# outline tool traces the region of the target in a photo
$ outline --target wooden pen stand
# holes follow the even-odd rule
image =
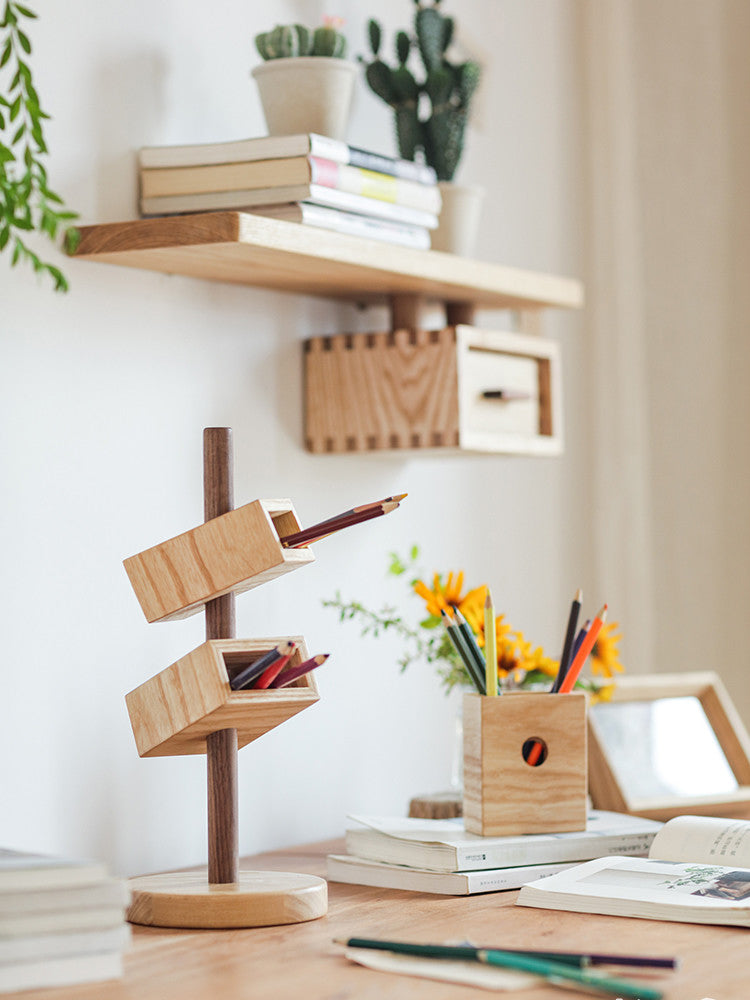
[[[137,598],[149,622],[181,619],[199,612],[207,602],[228,593],[241,593],[315,560],[309,548],[283,548],[279,538],[302,529],[291,501],[285,500],[257,500],[207,521],[199,526],[125,560],[124,565]]]
[[[468,832],[484,836],[498,836],[576,831],[586,829],[587,763],[587,696],[583,693],[556,694],[523,692],[510,692],[495,698],[466,692],[463,705],[464,755],[464,824]]]
[[[312,672],[302,675],[286,688],[233,691],[230,685],[230,677],[287,638],[298,643],[288,665],[294,668],[309,657],[304,641],[300,636],[251,639],[227,639],[207,641],[129,693],[126,702],[138,751],[141,757],[206,754],[206,736],[221,729],[236,728],[238,747],[246,745],[320,699]]]

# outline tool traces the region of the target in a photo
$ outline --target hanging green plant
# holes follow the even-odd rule
[[[31,9],[11,0],[6,0],[0,28],[0,71],[10,79],[7,87],[0,84],[0,251],[11,252],[11,267],[21,261],[30,264],[37,273],[46,272],[53,279],[55,290],[67,291],[68,284],[60,269],[40,259],[25,241],[26,234],[36,231],[54,242],[60,234],[69,253],[76,247],[79,237],[78,231],[70,223],[78,214],[66,209],[62,200],[48,185],[47,173],[41,158],[48,152],[43,133],[43,120],[50,118],[42,109],[26,57],[31,54],[31,43],[21,24],[37,16]]]

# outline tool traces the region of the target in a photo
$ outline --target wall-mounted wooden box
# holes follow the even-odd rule
[[[487,331],[461,325],[434,331],[410,331],[318,337],[305,341],[305,445],[310,452],[326,453],[435,448],[465,451],[549,455],[561,453],[563,445],[559,347],[555,342],[525,334]]]
[[[286,549],[280,544],[279,537],[301,530],[301,526],[289,499],[277,500],[257,500],[238,508],[125,560],[124,565],[138,600],[149,622],[172,620],[187,617],[201,610],[205,602],[230,592],[238,593],[251,589],[314,560],[314,554],[307,548]]]
[[[496,697],[465,693],[463,707],[464,753],[464,824],[468,832],[485,836],[497,836],[574,831],[586,828],[587,754],[586,695],[582,693],[556,694],[521,692],[510,692]],[[523,755],[535,741],[542,741],[543,753],[537,766],[532,766]]]
[[[242,639],[209,640],[129,693],[126,702],[138,751],[141,757],[198,754],[206,753],[206,736],[212,732],[227,728],[237,728],[239,748],[247,744],[319,700],[317,688],[312,673],[305,674],[287,687],[276,689],[232,691],[229,681],[231,676],[286,639],[292,639],[298,644],[288,665],[295,666],[308,658],[306,645],[300,636],[248,640]]]

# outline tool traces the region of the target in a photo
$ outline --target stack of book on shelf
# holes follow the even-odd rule
[[[213,144],[142,148],[139,153],[140,211],[145,216],[231,210],[239,210],[420,249],[430,248],[430,230],[437,226],[442,199],[432,167],[359,149],[340,141],[311,133],[285,136],[271,136]]]
[[[442,820],[349,816],[359,825],[346,830],[346,855],[329,855],[327,859],[329,881],[453,895],[465,895],[518,888],[528,882],[555,874],[579,862],[610,854],[645,856],[662,823],[619,813],[592,810],[588,813],[586,830],[566,833],[495,837],[483,837],[466,833],[461,817]]]
[[[128,889],[123,881],[108,876],[105,866],[97,862],[77,861],[0,849],[0,992],[4,993],[27,989],[66,985],[117,978],[122,975],[122,956],[130,939],[130,929],[125,920]]]

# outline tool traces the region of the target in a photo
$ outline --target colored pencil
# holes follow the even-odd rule
[[[491,592],[488,588],[484,606],[485,658],[485,673],[486,695],[491,696],[498,696],[498,689],[497,656],[495,615]]]
[[[288,668],[273,680],[269,687],[274,688],[281,688],[286,686],[291,683],[299,677],[311,671],[326,661],[330,654],[319,654],[314,656],[295,667]]]
[[[490,400],[515,401],[532,399],[532,394],[526,391],[509,389],[498,389],[496,390],[486,390],[482,392],[482,398]]]
[[[565,637],[557,675],[551,689],[552,693],[558,692],[572,659],[573,647],[575,640],[577,624],[582,602],[582,590],[578,589],[571,604]]]
[[[272,664],[266,668],[263,672],[252,684],[252,689],[263,689],[268,688],[288,663],[296,647],[296,643],[293,643],[293,647],[285,654],[281,656]]]
[[[605,603],[593,621],[581,644],[561,685],[559,693],[567,693],[571,691],[584,664],[595,643],[597,637],[606,620],[607,614],[607,606]]]
[[[340,530],[391,512],[399,506],[399,502],[393,501],[388,503],[378,504],[370,509],[349,515],[343,515],[280,538],[281,545],[290,548],[309,544]]]
[[[473,630],[457,607],[453,607],[454,619],[455,620],[473,659],[481,682],[481,689],[480,693],[486,694],[485,680],[485,662],[484,657],[477,643]]]
[[[408,493],[403,493],[387,497],[382,500],[361,505],[352,508],[324,521],[318,522],[317,527],[324,526],[343,517],[347,517],[356,514],[372,509],[380,505],[393,502],[398,503],[407,497]]]
[[[239,690],[248,687],[252,681],[261,675],[263,671],[282,656],[291,651],[289,647],[294,647],[294,643],[286,641],[263,655],[244,668],[230,680],[230,687],[234,690]]]
[[[464,665],[471,680],[479,694],[485,694],[484,682],[463,636],[457,624],[453,623],[446,609],[441,609],[441,614],[449,639]]]
[[[636,1000],[661,1000],[663,995],[660,990],[630,981],[604,975],[598,972],[575,967],[565,963],[511,951],[473,948],[462,946],[458,947],[374,941],[370,939],[352,938],[337,942],[353,948],[370,948],[430,958],[477,961],[484,964],[524,971],[542,977],[549,983],[564,986],[576,983],[591,990],[596,990],[603,994]]]
[[[351,939],[334,939],[334,943],[350,947],[360,947],[376,950],[400,951],[404,953],[418,954],[427,957],[445,957],[459,959],[474,959],[478,951],[496,951],[550,960],[581,968],[585,968],[595,965],[613,965],[648,968],[676,969],[680,965],[675,957],[625,955],[621,954],[607,954],[588,952],[574,952],[482,947],[467,945],[427,945],[381,941],[374,939],[349,938]]]

